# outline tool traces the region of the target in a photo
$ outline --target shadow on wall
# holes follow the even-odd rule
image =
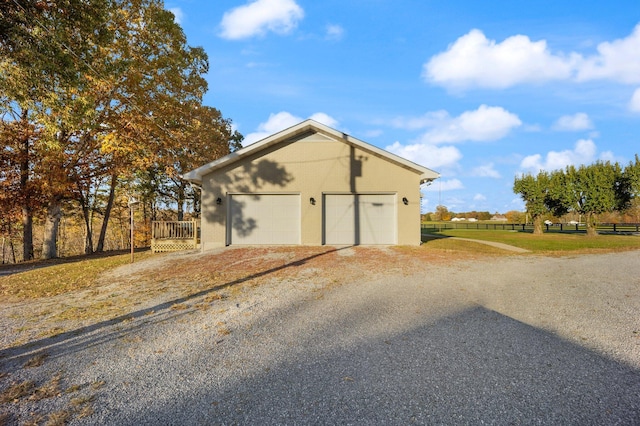
[[[293,181],[294,177],[280,163],[270,160],[264,159],[257,162],[249,162],[229,170],[222,170],[213,177],[210,189],[203,194],[202,205],[202,217],[209,222],[224,224],[227,213],[229,211],[232,226],[239,235],[247,236],[257,229],[258,225],[256,218],[246,216],[244,212],[245,203],[231,200],[231,205],[227,206],[227,202],[231,199],[227,198],[227,193],[240,193],[249,194],[259,192],[274,187],[284,188],[287,184]],[[259,200],[261,195],[254,195],[254,199]],[[219,198],[221,202],[217,203]]]

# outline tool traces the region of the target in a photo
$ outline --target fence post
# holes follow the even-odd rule
[[[192,219],[192,229],[193,235],[194,249],[198,248],[197,247],[198,232],[197,231],[197,221],[196,219]]]

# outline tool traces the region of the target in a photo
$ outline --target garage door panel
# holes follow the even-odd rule
[[[261,245],[300,244],[300,196],[296,194],[237,194],[230,197],[230,220],[228,232],[229,244],[256,244]]]
[[[364,244],[368,245],[383,244],[396,244],[396,211],[395,194],[326,194],[324,204],[325,208],[324,221],[324,244],[341,245]]]

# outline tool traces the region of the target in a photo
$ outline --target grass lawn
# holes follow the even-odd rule
[[[623,251],[640,249],[640,237],[627,235],[599,235],[595,237],[589,237],[581,233],[557,233],[551,232],[540,235],[534,235],[530,232],[494,230],[449,229],[434,233],[435,235],[466,238],[504,243],[539,253],[551,253],[558,254],[567,253],[613,251]]]
[[[0,276],[0,297],[16,297],[20,299],[26,299],[52,296],[92,287],[101,272],[129,263],[131,258],[129,254],[120,253],[109,253],[53,259],[46,261],[35,261],[15,264],[1,265],[0,269],[9,272],[20,271],[4,276]],[[135,261],[142,260],[152,255],[150,251],[135,252]]]

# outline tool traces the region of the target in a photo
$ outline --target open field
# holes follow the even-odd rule
[[[568,245],[564,255],[542,256],[525,234],[518,236],[533,253],[519,254],[473,242],[444,238],[427,241],[422,247],[277,247],[230,248],[208,253],[136,254],[136,263],[129,265],[127,255],[48,265],[0,277],[0,326],[7,331],[0,338],[0,424],[173,424],[462,423],[635,424],[640,417],[640,291],[639,252],[632,247]],[[50,281],[51,288],[38,282],[39,275]]]
[[[530,232],[502,230],[447,229],[442,231],[432,230],[428,231],[433,235],[466,238],[487,241],[493,241],[511,245],[538,253],[558,255],[564,255],[580,253],[589,253],[635,250],[640,249],[640,236],[634,235],[613,235],[605,234],[594,237],[588,237],[582,233],[559,233],[551,232],[540,235],[534,235]],[[423,234],[423,240],[429,239],[429,234]]]

